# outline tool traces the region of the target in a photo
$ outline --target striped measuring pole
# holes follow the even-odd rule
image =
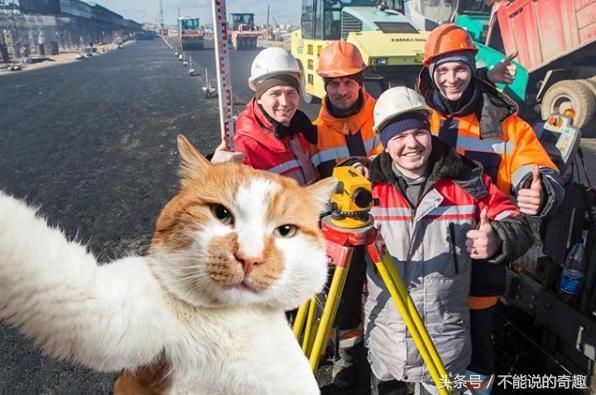
[[[233,150],[234,125],[233,114],[233,99],[231,79],[231,73],[229,57],[229,33],[226,18],[227,16],[225,0],[212,0],[212,7],[214,26],[214,42],[216,61],[216,71],[221,135],[227,150]]]

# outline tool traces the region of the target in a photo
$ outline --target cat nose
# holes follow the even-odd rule
[[[243,267],[243,270],[245,274],[247,274],[252,270],[253,266],[261,264],[263,260],[262,256],[247,256],[239,250],[238,252],[234,254],[236,259],[238,260]]]

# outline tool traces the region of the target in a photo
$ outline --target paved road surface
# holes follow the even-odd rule
[[[129,251],[142,252],[148,244],[156,217],[162,205],[175,193],[177,187],[175,135],[183,133],[205,152],[212,150],[219,139],[216,101],[207,101],[197,94],[200,89],[200,80],[191,78],[159,40],[137,43],[121,50],[76,63],[0,77],[0,188],[41,207],[41,211],[54,225],[59,223],[69,236],[85,241],[102,262],[118,257]],[[103,375],[41,358],[28,341],[0,325],[0,394],[107,394],[111,392],[112,375]]]

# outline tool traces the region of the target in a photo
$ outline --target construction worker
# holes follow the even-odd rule
[[[553,211],[561,202],[564,194],[558,170],[537,139],[531,127],[517,115],[518,107],[514,101],[478,77],[474,59],[477,49],[468,33],[452,23],[440,26],[431,32],[426,43],[422,70],[419,76],[417,88],[432,109],[430,131],[453,147],[460,154],[481,163],[485,171],[500,190],[514,197],[521,212],[528,215],[542,217]],[[470,296],[473,353],[469,371],[470,376],[482,379],[472,387],[473,393],[488,394],[494,381],[494,352],[492,340],[493,311],[498,296],[503,294],[505,285],[505,264],[495,265],[475,265],[472,274],[472,283]],[[496,78],[489,79],[509,80],[512,78]],[[501,67],[501,72],[506,74],[507,70]]]
[[[532,245],[531,229],[526,219],[506,195],[495,186],[479,164],[459,155],[447,144],[430,133],[429,117],[432,111],[414,90],[402,86],[386,90],[379,98],[374,108],[374,129],[379,134],[385,151],[374,159],[370,168],[370,178],[373,185],[373,196],[379,201],[371,212],[399,272],[447,371],[453,377],[464,373],[470,361],[471,347],[469,334],[470,322],[467,300],[469,293],[472,267],[481,261],[490,266],[520,256]],[[417,393],[438,393],[408,331],[374,265],[367,265],[368,293],[365,305],[365,333],[372,373],[370,394],[406,394],[404,381],[417,383]]]
[[[366,66],[359,51],[353,44],[343,41],[334,41],[321,51],[317,72],[323,78],[326,94],[323,99],[319,115],[314,123],[317,128],[316,139],[311,147],[312,159],[321,177],[330,176],[335,165],[351,157],[359,157],[363,159],[382,152],[378,138],[373,131],[373,111],[375,100],[363,87],[363,73]],[[350,387],[354,381],[355,373],[353,360],[354,348],[362,339],[361,323],[362,311],[362,285],[364,281],[364,248],[356,248],[354,252],[336,321],[336,354],[332,374],[334,383],[337,387],[344,388]]]
[[[309,184],[317,179],[318,175],[311,161],[309,144],[304,136],[315,132],[309,118],[298,109],[300,101],[300,83],[302,76],[297,60],[285,49],[274,47],[262,50],[253,60],[248,86],[255,92],[255,96],[247,105],[245,110],[238,115],[236,122],[236,133],[234,137],[235,150],[244,153],[244,163],[255,168],[269,171],[296,179],[302,185]]]

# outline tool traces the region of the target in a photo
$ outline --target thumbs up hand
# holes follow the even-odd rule
[[[495,65],[492,69],[487,72],[487,77],[490,81],[494,83],[498,83],[511,84],[515,78],[517,71],[517,66],[510,62],[518,55],[517,51],[508,56],[500,62]]]
[[[480,214],[480,220],[478,228],[471,230],[466,233],[466,248],[472,259],[486,259],[490,258],[496,254],[499,248],[500,241],[494,229],[490,224],[490,221],[488,217],[487,208],[485,207]]]
[[[518,193],[517,198],[517,204],[521,212],[528,215],[538,215],[543,197],[543,189],[539,167],[535,166],[532,172],[532,182],[529,188],[521,188]]]

